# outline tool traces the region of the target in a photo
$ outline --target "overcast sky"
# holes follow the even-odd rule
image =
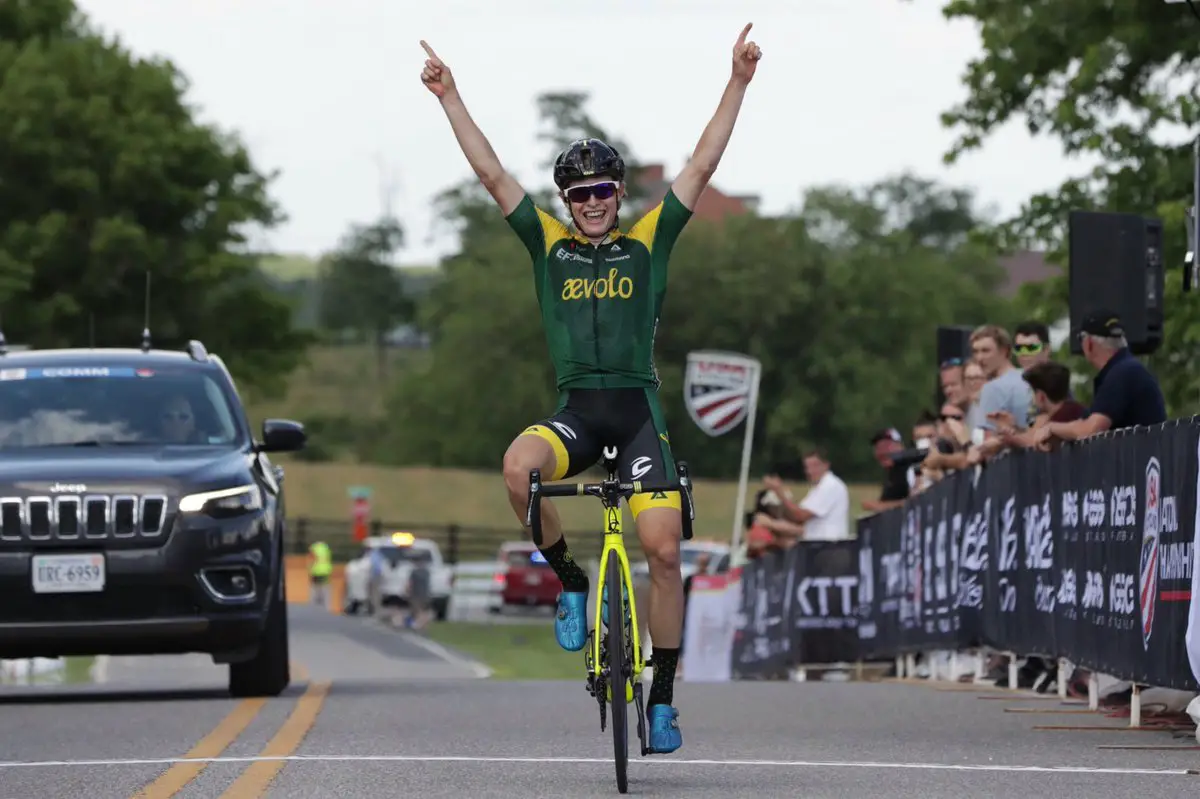
[[[382,209],[383,184],[394,183],[394,208],[410,234],[405,263],[431,263],[453,243],[431,233],[430,198],[470,173],[436,101],[418,80],[424,57],[417,41],[426,38],[454,72],[468,107],[510,171],[531,185],[549,182],[536,166],[546,152],[536,139],[535,95],[550,89],[587,90],[599,122],[626,138],[644,161],[661,161],[674,175],[707,123],[728,76],[733,41],[746,21],[765,54],[714,183],[728,192],[760,194],[765,214],[796,207],[804,187],[831,182],[864,184],[905,168],[976,188],[982,200],[1009,214],[1028,196],[1080,171],[1051,140],[1032,140],[1020,125],[1009,125],[976,153],[949,169],[939,160],[952,138],[937,116],[964,96],[959,76],[980,45],[974,26],[944,21],[939,0],[599,0],[589,3],[528,0],[198,0],[78,0],[86,14],[140,55],[167,55],[189,78],[202,118],[240,132],[261,169],[281,169],[274,193],[291,219],[268,236],[268,245],[279,251],[317,254],[333,246],[349,223],[370,221]]]

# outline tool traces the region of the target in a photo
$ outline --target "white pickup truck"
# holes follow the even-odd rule
[[[709,573],[713,574],[719,571],[718,567],[723,557],[729,553],[730,549],[727,544],[708,541],[696,541],[682,541],[680,545],[681,563],[681,572],[684,579],[697,572],[697,562],[701,554],[707,554],[710,558]],[[632,564],[631,575],[635,580],[649,580],[649,568],[645,560]]]
[[[361,610],[371,615],[383,607],[406,606],[409,576],[413,563],[418,560],[425,560],[429,567],[432,608],[438,620],[446,620],[453,583],[453,568],[445,564],[439,546],[431,540],[416,538],[408,533],[394,533],[389,536],[370,537],[364,540],[362,554],[345,565],[345,612],[351,615]]]

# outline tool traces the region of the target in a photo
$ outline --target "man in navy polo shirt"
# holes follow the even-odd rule
[[[1093,382],[1093,401],[1087,417],[1073,422],[1051,422],[1038,429],[1035,435],[1035,443],[1041,447],[1052,438],[1068,441],[1083,439],[1101,432],[1129,427],[1157,425],[1167,420],[1165,401],[1157,379],[1129,350],[1124,331],[1117,314],[1103,308],[1086,316],[1082,321],[1080,334],[1084,356],[1099,371]]]

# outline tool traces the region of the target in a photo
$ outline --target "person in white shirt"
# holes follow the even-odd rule
[[[813,449],[806,453],[804,461],[806,475],[812,487],[799,504],[777,475],[770,475],[764,479],[764,486],[773,491],[783,500],[784,514],[789,521],[802,524],[804,528],[800,539],[808,541],[833,541],[849,539],[850,521],[848,488],[845,483],[833,473],[829,460],[821,450]]]

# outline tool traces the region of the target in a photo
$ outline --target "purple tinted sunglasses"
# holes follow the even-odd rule
[[[617,184],[613,182],[604,182],[591,185],[573,187],[565,191],[569,201],[579,204],[586,203],[593,195],[596,199],[603,200],[611,198],[617,192]]]

